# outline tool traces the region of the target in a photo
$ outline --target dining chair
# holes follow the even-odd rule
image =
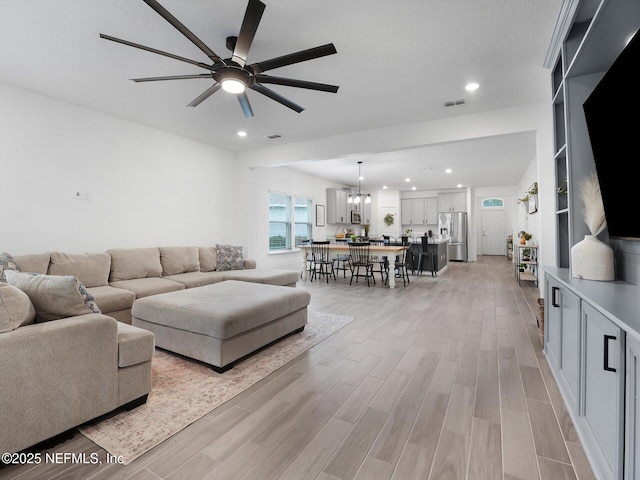
[[[367,281],[367,286],[370,286],[370,278],[372,279],[375,286],[375,278],[373,275],[373,264],[370,257],[370,244],[365,242],[353,242],[349,244],[350,260],[352,272],[351,274],[350,285],[351,285],[355,276],[357,284],[359,277],[365,277]],[[360,272],[362,267],[364,270],[364,274]]]
[[[329,258],[329,249],[330,241],[314,241],[311,243],[312,255],[312,261],[311,282],[317,276],[326,278],[327,283],[332,274],[335,280],[336,278],[334,266],[334,261]]]
[[[422,243],[422,248],[419,255],[417,264],[418,270],[418,275],[421,275],[424,268],[424,264],[425,260],[429,259],[429,266],[431,271],[432,277],[437,276],[436,266],[436,258],[435,243],[429,242],[429,236],[424,236],[420,238]]]
[[[394,264],[394,274],[396,278],[403,278],[403,287],[410,283],[407,264],[408,258],[410,254],[410,249],[406,248],[402,254],[396,257]],[[388,274],[387,276],[387,284],[388,282]]]
[[[344,254],[340,253],[335,255],[332,259],[335,263],[335,267],[334,267],[336,271],[343,271],[343,278],[346,278],[346,272],[347,270],[351,271],[350,256],[349,254]]]

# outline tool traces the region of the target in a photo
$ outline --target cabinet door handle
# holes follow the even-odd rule
[[[617,337],[610,335],[604,335],[604,360],[603,362],[604,366],[604,370],[607,371],[616,372],[616,368],[611,367],[610,368],[608,364],[609,354],[609,341],[612,340],[616,340]]]
[[[560,306],[557,302],[557,298],[556,295],[559,290],[559,287],[552,286],[552,298],[551,300],[552,306],[557,308]]]

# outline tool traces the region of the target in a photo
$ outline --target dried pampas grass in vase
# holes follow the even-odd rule
[[[587,176],[581,186],[580,192],[584,207],[584,221],[592,235],[585,235],[584,239],[573,246],[571,250],[571,273],[573,277],[589,280],[611,281],[615,279],[614,268],[614,255],[611,247],[598,239],[597,235],[606,228],[606,220],[600,188],[597,176],[594,171],[591,175]]]

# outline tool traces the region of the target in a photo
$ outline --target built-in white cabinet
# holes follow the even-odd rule
[[[626,398],[625,421],[625,450],[626,454],[625,469],[625,479],[632,480],[640,478],[640,369],[640,342],[634,339],[628,338],[626,348]]]
[[[577,409],[580,388],[579,377],[581,331],[580,330],[580,299],[576,294],[565,288],[557,281],[547,276],[545,286],[547,293],[546,297],[549,303],[548,313],[545,317],[545,330],[547,334],[547,359],[562,377],[567,387],[565,394],[566,400],[573,408]]]
[[[361,211],[361,224],[364,225],[371,225],[371,203],[365,203],[364,201],[357,205],[357,208],[360,213]]]
[[[584,384],[582,395],[581,415],[579,419],[582,428],[584,444],[589,444],[589,449],[595,462],[606,478],[617,479],[622,478],[623,468],[623,448],[624,376],[624,334],[621,329],[585,301],[582,301],[582,325],[584,329],[584,349],[582,357]]]
[[[640,376],[637,363],[640,353],[640,342],[628,338],[639,339],[640,321],[637,314],[637,300],[640,296],[640,287],[623,282],[597,282],[572,278],[568,269],[546,267],[545,280],[545,355],[597,479],[637,479],[636,471],[640,468],[640,448],[637,444],[638,416],[640,402],[636,395]]]
[[[438,211],[438,198],[434,197],[427,198],[405,198],[401,199],[401,225],[414,226],[437,225],[438,221],[437,215]]]
[[[351,220],[350,215],[350,209],[348,209],[347,196],[347,191],[339,189],[327,189],[327,198],[326,221],[329,224],[339,224],[350,223]]]
[[[438,194],[438,211],[443,212],[452,212],[456,211],[465,212],[467,211],[466,198],[466,193],[461,192],[459,193],[442,193]]]

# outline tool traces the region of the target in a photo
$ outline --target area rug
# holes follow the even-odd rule
[[[122,456],[124,464],[128,464],[151,449],[254,384],[351,322],[353,317],[317,312],[309,312],[307,325],[302,333],[292,335],[245,359],[223,374],[217,374],[205,365],[156,349],[152,364],[152,390],[145,404],[130,411],[126,411],[81,428],[80,432],[114,456]]]

